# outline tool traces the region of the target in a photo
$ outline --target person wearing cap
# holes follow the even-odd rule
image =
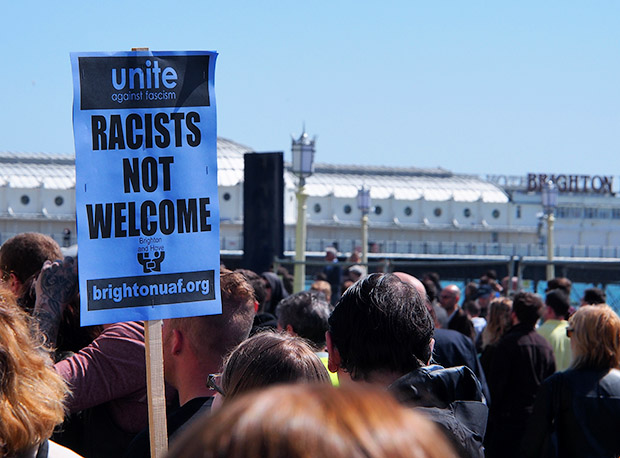
[[[480,315],[478,316],[485,318],[487,314],[489,304],[495,295],[493,288],[488,284],[481,284],[478,289],[476,297],[476,300],[480,308]]]

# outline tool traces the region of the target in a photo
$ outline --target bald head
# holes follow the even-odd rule
[[[442,290],[439,296],[439,300],[441,305],[446,311],[449,314],[453,313],[457,308],[461,293],[460,289],[456,285],[452,284],[453,285],[449,285]]]
[[[426,308],[431,316],[435,327],[440,327],[435,310],[428,293],[424,285],[420,280],[413,276],[409,274],[402,272],[394,272],[393,274],[397,277],[404,283],[408,284],[414,287],[424,300]]]
[[[409,274],[402,272],[394,272],[393,274],[399,278],[403,282],[412,285],[424,299],[427,297],[426,289],[420,280],[413,276]]]

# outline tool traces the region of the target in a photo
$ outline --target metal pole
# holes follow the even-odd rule
[[[547,282],[555,277],[555,270],[553,261],[554,251],[554,220],[555,220],[553,212],[549,212],[547,216],[547,257],[548,263],[546,269],[546,276]]]
[[[298,209],[296,231],[296,248],[294,272],[294,292],[299,292],[305,290],[305,283],[306,235],[306,200],[307,196],[304,191],[305,180],[304,178],[300,178],[296,195],[297,199]]]
[[[523,268],[524,268],[522,260],[519,258],[517,261],[517,291],[519,291],[522,289],[523,277]]]
[[[362,222],[362,239],[361,244],[362,242],[362,261],[363,265],[367,267],[368,263],[368,214],[363,214],[361,222]]]

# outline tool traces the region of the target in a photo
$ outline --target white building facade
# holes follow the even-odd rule
[[[432,169],[347,166],[317,164],[313,175],[306,180],[307,204],[307,252],[320,255],[328,245],[336,245],[343,256],[361,247],[361,214],[355,197],[362,186],[370,187],[372,206],[369,216],[369,237],[372,256],[419,254],[537,256],[545,255],[546,232],[542,215],[541,195],[532,177],[474,176],[455,173],[441,168]],[[73,155],[0,153],[0,243],[19,232],[34,231],[52,235],[61,245],[75,244],[75,172]],[[565,184],[559,195],[555,229],[556,256],[618,258],[620,241],[620,200],[616,197],[614,176],[589,177],[588,186],[582,175],[575,187],[570,175],[554,175],[559,182],[563,176]],[[252,149],[229,140],[217,138],[221,246],[223,255],[241,253],[243,249],[243,155]],[[284,196],[285,254],[293,256],[297,207],[295,194],[297,180],[286,165],[284,178],[285,186]]]

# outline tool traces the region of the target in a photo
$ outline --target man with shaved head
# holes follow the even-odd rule
[[[448,315],[448,328],[459,332],[475,341],[475,330],[472,322],[465,312],[458,306],[461,294],[460,288],[453,284],[444,288],[439,295],[439,300],[441,305],[446,311]]]

